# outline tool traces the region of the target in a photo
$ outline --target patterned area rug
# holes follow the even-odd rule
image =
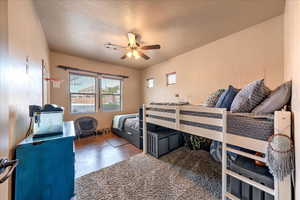
[[[221,165],[212,160],[208,152],[202,151],[191,151],[185,148],[181,148],[158,159],[142,153],[109,167],[100,170],[79,178],[76,181],[76,200],[176,200],[214,200],[221,199]]]

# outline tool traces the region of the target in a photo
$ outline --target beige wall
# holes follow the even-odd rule
[[[140,71],[138,70],[100,62],[90,60],[78,57],[72,56],[67,55],[56,52],[50,52],[51,73],[51,77],[57,78],[64,80],[64,81],[60,88],[55,88],[51,87],[51,103],[52,103],[65,107],[65,120],[74,120],[82,116],[87,116],[87,114],[71,114],[69,108],[69,103],[68,80],[69,72],[61,69],[56,68],[58,65],[62,65],[80,68],[93,71],[106,73],[127,75],[129,78],[124,80],[123,89],[123,112],[120,113],[132,113],[137,112],[139,107],[141,104],[141,100]],[[119,112],[100,112],[100,111],[93,114],[88,114],[88,116],[93,116],[98,120],[99,124],[99,128],[107,128],[111,126],[112,119],[114,115],[119,114]]]
[[[9,101],[10,105],[10,117],[14,124],[10,127],[13,134],[12,142],[12,146],[23,138],[26,130],[29,124],[28,105],[33,104],[42,105],[42,59],[44,59],[49,67],[49,55],[47,42],[39,20],[34,9],[33,1],[29,0],[9,0],[8,9],[8,22],[9,26],[8,33],[8,39],[9,49],[8,47],[10,71],[9,69],[10,97]],[[26,57],[28,57],[28,68],[26,71]],[[26,19],[26,24],[24,20],[24,19]]]
[[[8,0],[10,1],[1,0],[1,6],[6,3],[6,8],[1,10],[1,17],[2,15],[2,11],[6,10],[7,14],[6,20],[8,25],[6,29],[7,33],[6,44],[7,42],[7,61],[4,67],[2,65],[1,74],[5,75],[4,79],[1,78],[1,93],[5,93],[7,97],[5,100],[1,94],[1,105],[3,103],[7,108],[0,110],[1,130],[3,125],[5,131],[0,133],[1,146],[0,147],[0,156],[12,157],[14,152],[14,148],[17,143],[24,138],[26,132],[29,124],[28,107],[31,104],[42,105],[42,76],[41,63],[43,58],[48,64],[48,48],[44,33],[39,20],[34,9],[33,2],[30,0]],[[0,195],[1,199],[10,199],[9,184],[0,184]],[[26,57],[29,57],[28,70],[26,70]],[[1,24],[1,32],[3,31],[3,27]]]
[[[300,1],[296,0],[287,0],[286,3],[285,18],[284,22],[285,22],[284,32],[285,46],[285,79],[288,80],[292,79],[293,83],[292,96],[292,108],[294,116],[294,134],[296,157],[296,178],[295,199],[300,199],[300,172],[299,174],[300,166],[300,145],[299,147],[300,141],[300,104],[299,106],[300,98],[300,38],[300,26],[299,22],[300,16]]]
[[[194,104],[201,104],[211,92],[219,88],[224,88],[231,84],[237,87],[241,87],[253,80],[265,78],[267,85],[272,88],[278,86],[283,80],[283,17],[280,16],[254,26],[224,38],[171,59],[163,63],[149,67],[143,71],[144,98],[144,102],[148,103],[151,101],[175,101],[174,94],[179,94],[181,100],[188,100]],[[177,85],[166,86],[166,74],[170,72],[177,72]],[[147,88],[145,79],[155,77],[155,88]]]
[[[8,121],[8,82],[6,78],[7,76],[7,66],[8,44],[8,28],[7,9],[8,5],[6,0],[0,1],[0,98],[1,96],[0,103],[0,158],[4,157],[8,157],[9,153],[9,144],[8,125],[7,127]],[[8,182],[0,185],[0,200],[4,200],[8,198]]]

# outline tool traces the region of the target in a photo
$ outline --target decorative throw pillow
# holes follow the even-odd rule
[[[289,82],[284,83],[275,89],[270,95],[270,96],[266,99],[252,111],[252,113],[259,114],[269,114],[273,113],[277,110],[281,109],[284,106],[290,101],[291,95],[292,81],[287,81]]]
[[[226,89],[224,93],[223,91],[223,93],[220,97],[215,107],[220,108],[227,108],[225,109],[229,110],[233,101],[233,100],[239,91],[239,90],[230,85],[227,90]]]
[[[216,103],[217,105],[218,100],[222,94],[223,92],[224,94],[225,89],[218,89],[218,90],[214,92],[211,94],[210,95],[207,99],[205,103],[206,106],[209,107],[215,107]]]
[[[231,107],[231,111],[234,112],[250,112],[266,98],[270,93],[270,89],[265,86],[264,84],[264,80],[262,79],[263,80],[259,80],[252,82],[245,87],[237,94],[232,103]]]

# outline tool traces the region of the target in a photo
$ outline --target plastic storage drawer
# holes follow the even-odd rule
[[[150,131],[148,131],[147,138],[147,152],[151,155],[157,158],[158,158],[163,155],[169,153],[169,152],[182,146],[183,142],[182,134],[180,132],[169,129],[170,130],[163,130],[154,132]]]

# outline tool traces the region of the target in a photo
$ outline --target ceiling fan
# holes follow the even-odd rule
[[[111,48],[115,50],[121,49],[125,49],[127,50],[126,54],[121,57],[121,59],[131,58],[132,57],[136,59],[140,58],[141,57],[145,59],[146,60],[150,59],[150,57],[143,53],[142,50],[149,50],[160,49],[160,45],[150,45],[142,46],[137,42],[136,38],[136,34],[129,32],[128,35],[128,46],[123,46],[115,44],[109,43],[105,44],[106,49],[107,48]]]

